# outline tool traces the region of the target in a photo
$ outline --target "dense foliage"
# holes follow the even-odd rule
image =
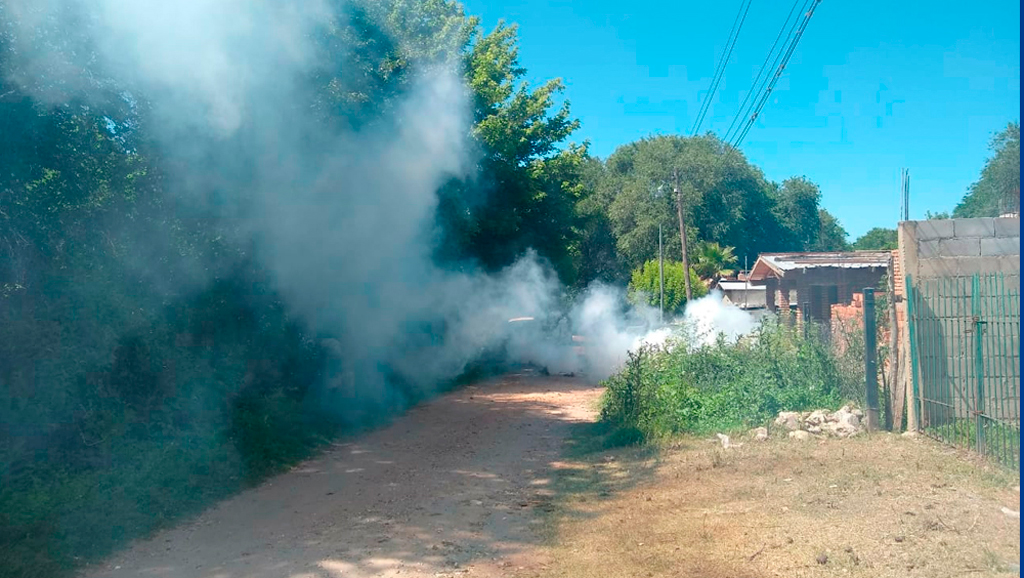
[[[897,248],[898,240],[898,235],[896,229],[882,228],[877,227],[870,230],[856,240],[850,247],[854,250],[892,250]]]
[[[782,323],[766,320],[757,332],[737,344],[720,341],[693,349],[680,345],[666,349],[648,347],[633,353],[622,371],[608,380],[602,403],[602,419],[615,429],[618,441],[628,443],[655,439],[677,433],[705,434],[713,431],[726,432],[740,428],[764,425],[780,411],[835,407],[844,401],[860,399],[862,375],[846,373],[842,358],[814,331],[805,333]]]
[[[631,272],[657,253],[658,226],[665,232],[665,253],[681,256],[677,203],[682,202],[689,242],[696,248],[702,240],[734,248],[738,263],[753,262],[759,253],[769,251],[836,250],[845,248],[845,233],[834,218],[820,207],[821,192],[817,186],[803,178],[788,179],[780,185],[766,181],[760,170],[750,164],[741,153],[712,135],[697,137],[661,136],[648,138],[619,147],[605,162],[603,174],[586,207],[608,221],[606,225],[591,224],[595,233],[614,238],[617,263],[613,264],[606,257],[599,268],[605,278],[626,280]]]
[[[700,243],[695,247],[692,259],[694,272],[703,280],[712,281],[721,277],[728,277],[735,274],[735,267],[738,261],[733,247],[723,247],[717,243],[705,241]]]
[[[629,291],[631,299],[637,303],[642,303],[656,308],[660,307],[661,299],[661,272],[659,261],[655,259],[645,263],[633,271],[629,284]],[[682,262],[665,260],[664,265],[664,312],[668,315],[678,315],[682,313],[687,301],[685,287],[684,268]],[[695,299],[705,296],[708,291],[706,285],[691,268],[690,275],[691,294]]]
[[[1019,211],[1020,201],[1020,145],[1019,122],[1011,122],[1005,129],[993,136],[990,145],[993,154],[986,162],[978,181],[972,184],[966,195],[953,211],[953,218],[982,217],[996,217],[1003,213]]]

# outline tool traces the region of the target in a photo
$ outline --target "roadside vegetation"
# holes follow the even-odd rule
[[[856,348],[846,348],[842,354],[822,337],[817,327],[805,331],[772,318],[766,318],[754,333],[733,343],[720,338],[709,344],[693,346],[692,336],[683,335],[665,348],[648,346],[631,353],[623,369],[606,381],[607,389],[602,402],[601,419],[613,429],[613,443],[632,443],[662,439],[675,434],[724,432],[764,425],[782,411],[800,411],[821,408],[835,408],[847,401],[860,402],[863,390],[863,372],[850,371],[850,366],[863,361]]]

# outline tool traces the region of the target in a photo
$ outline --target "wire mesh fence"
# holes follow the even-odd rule
[[[922,432],[941,441],[975,450],[989,456],[1010,467],[1018,468],[1020,463],[1020,343],[1019,287],[1008,287],[1003,273],[919,280],[907,276],[907,293],[913,384],[920,406],[918,427]]]

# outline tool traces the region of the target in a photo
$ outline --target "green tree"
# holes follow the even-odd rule
[[[1020,202],[1020,135],[1018,122],[1010,122],[1005,129],[994,135],[989,145],[993,154],[986,162],[979,179],[971,185],[966,195],[953,211],[953,218],[984,217],[994,217],[1006,212],[1019,211]]]
[[[531,247],[554,265],[564,282],[575,281],[577,259],[573,251],[579,236],[576,220],[576,207],[587,192],[580,182],[587,157],[587,144],[562,146],[564,142],[579,126],[579,121],[571,117],[567,100],[555,109],[555,97],[565,89],[561,80],[555,79],[533,89],[523,80],[526,71],[518,63],[517,27],[500,23],[490,33],[482,34],[476,29],[466,59],[466,79],[472,92],[475,123],[473,134],[483,154],[479,164],[479,173],[474,181],[450,185],[442,197],[439,213],[448,258],[473,258],[489,269],[504,267]]]
[[[628,277],[619,270],[615,236],[609,216],[609,209],[614,197],[611,187],[606,186],[607,179],[604,163],[599,159],[591,157],[584,162],[581,174],[583,193],[576,206],[577,229],[578,236],[572,250],[577,262],[577,284],[583,286],[595,280],[616,283],[628,283]]]
[[[783,224],[789,236],[786,242],[790,251],[840,251],[848,248],[846,240],[847,234],[835,217],[820,207],[821,197],[820,188],[805,177],[794,177],[784,181],[777,193],[776,215]]]
[[[819,187],[804,177],[795,177],[784,180],[777,193],[776,215],[785,227],[789,234],[788,242],[791,250],[805,250],[810,249],[818,242],[821,231],[821,222],[818,216],[821,194]]]
[[[656,308],[660,306],[660,279],[659,262],[655,259],[646,262],[632,272],[629,288],[630,299],[636,303],[642,303]],[[686,304],[685,280],[682,262],[672,261],[665,261],[664,267],[665,314],[681,314]],[[691,291],[694,299],[707,295],[707,288],[691,267],[690,274]]]
[[[661,136],[642,139],[619,147],[606,161],[602,178],[594,194],[607,209],[608,219],[615,242],[620,279],[657,254],[659,224],[665,233],[666,252],[674,257],[681,254],[677,215],[678,196],[673,194],[677,169],[689,242],[710,241],[735,248],[737,259],[754,260],[760,252],[781,251],[826,251],[846,248],[846,234],[833,216],[819,207],[821,192],[815,184],[804,178],[787,179],[782,185],[767,182],[759,169],[748,162],[739,151],[725,144],[712,135],[697,137]]]
[[[697,137],[660,136],[642,139],[619,147],[607,160],[604,180],[600,194],[611,201],[608,210],[622,271],[631,271],[657,255],[659,224],[665,233],[665,251],[674,257],[681,254],[677,214],[678,196],[674,194],[675,170],[679,171],[679,183],[690,244],[705,239],[740,248],[740,254],[752,259],[760,252],[786,249],[779,241],[786,235],[772,211],[774,201],[769,194],[769,186],[758,169],[748,163],[740,152],[722,142],[712,135]]]
[[[850,248],[847,242],[847,233],[836,218],[825,210],[821,208],[818,212],[818,231],[817,238],[807,246],[807,250],[812,251],[828,252],[835,251],[844,251]]]
[[[925,216],[925,220],[936,220],[951,219],[949,212],[945,211],[934,213],[930,211],[926,211]]]
[[[698,243],[694,250],[693,263],[693,268],[700,278],[706,282],[725,276],[731,276],[734,272],[733,268],[739,260],[734,253],[734,247],[723,247],[717,243],[705,242]]]
[[[855,250],[889,250],[896,249],[898,245],[897,233],[896,229],[882,228],[877,227],[870,230],[856,240],[850,247]]]

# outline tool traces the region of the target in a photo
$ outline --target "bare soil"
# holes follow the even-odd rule
[[[522,375],[482,382],[418,406],[386,428],[342,444],[252,490],[224,502],[194,520],[138,544],[84,575],[94,578],[161,576],[180,578],[329,578],[457,576],[471,572],[473,576],[497,576],[540,568],[543,517],[536,512],[553,507],[549,465],[556,460],[574,424],[591,421],[600,390],[577,379]]]
[[[558,485],[566,491],[551,522],[557,538],[546,554],[557,563],[538,575],[581,578],[598,576],[735,578],[754,577],[904,577],[1019,576],[1020,523],[1001,509],[1019,510],[1019,476],[966,452],[954,450],[931,440],[886,434],[804,442],[777,437],[765,442],[741,439],[742,447],[725,450],[716,440],[687,440],[653,453],[648,450],[621,450],[561,464]]]

